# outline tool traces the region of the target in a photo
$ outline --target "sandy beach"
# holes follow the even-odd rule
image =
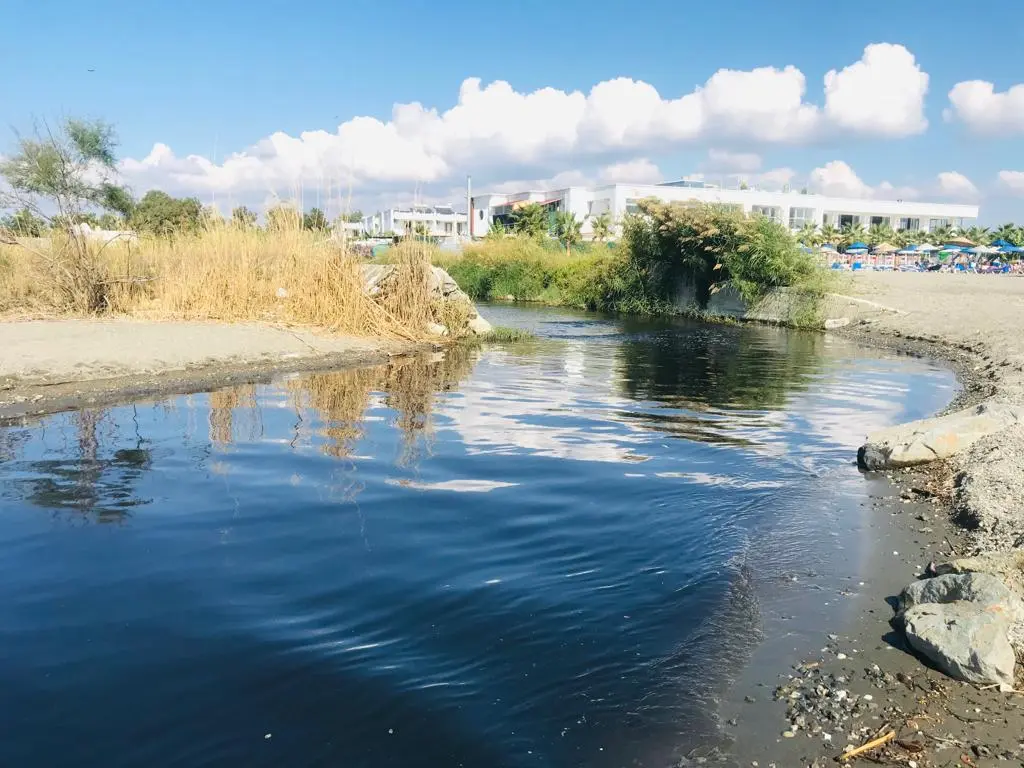
[[[320,334],[308,330],[252,323],[166,322],[120,319],[51,319],[0,322],[0,422],[87,405],[113,402],[163,393],[199,391],[237,383],[262,380],[277,372],[352,367],[383,362],[390,356],[416,350],[417,346],[366,338]]]
[[[877,543],[862,580],[850,593],[852,619],[845,628],[822,627],[820,648],[802,657],[789,671],[751,667],[722,711],[726,730],[732,741],[733,758],[709,758],[712,763],[785,767],[828,765],[849,745],[857,746],[868,740],[865,734],[897,733],[883,757],[877,751],[859,760],[864,764],[935,766],[1024,765],[1024,697],[955,681],[926,665],[907,646],[904,636],[892,626],[894,600],[904,586],[918,578],[930,562],[941,562],[981,551],[1010,548],[1023,532],[1024,476],[1021,460],[1024,431],[1015,426],[984,440],[950,460],[910,470],[876,473],[871,479],[874,499],[868,520]],[[1018,324],[1024,313],[1024,279],[1002,276],[899,273],[863,273],[848,278],[843,291],[898,311],[881,311],[840,331],[868,342],[948,361],[958,372],[963,389],[951,409],[983,401],[1024,402],[1024,344]],[[953,490],[973,478],[973,494]],[[970,531],[957,523],[971,521]]]

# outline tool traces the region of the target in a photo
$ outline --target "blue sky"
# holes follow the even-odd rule
[[[290,7],[277,2],[50,2],[6,0],[0,27],[0,53],[8,74],[0,83],[0,120],[13,128],[30,129],[33,118],[81,115],[109,119],[119,131],[125,178],[139,193],[154,185],[226,204],[293,196],[367,208],[389,201],[456,199],[468,172],[477,189],[601,180],[643,181],[697,174],[770,186],[785,183],[845,194],[936,198],[980,202],[985,223],[1024,218],[1024,85],[1024,65],[1024,5],[982,0],[955,12],[935,2],[779,3],[591,2],[520,0],[514,3],[310,0]],[[448,118],[466,78],[479,78],[478,98]],[[841,76],[832,97],[825,94],[824,78],[833,69]],[[395,104],[422,104],[395,121]],[[588,101],[596,85],[611,81],[617,86]],[[540,89],[554,89],[545,98],[522,99]],[[957,24],[966,27],[970,40],[959,44]],[[732,70],[742,76],[716,78],[718,70]],[[672,104],[698,88],[698,99]]]

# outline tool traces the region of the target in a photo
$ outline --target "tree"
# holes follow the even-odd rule
[[[257,218],[257,214],[243,205],[237,207],[232,210],[231,218],[233,225],[240,229],[248,229],[253,228],[256,224]]]
[[[123,230],[126,224],[125,220],[119,215],[112,213],[104,213],[99,218],[97,223],[100,229],[111,231],[116,231]]]
[[[203,207],[197,198],[175,198],[160,190],[151,190],[136,204],[131,223],[139,231],[165,236],[179,233],[194,232],[198,230],[202,221]]]
[[[131,196],[114,182],[116,171],[116,137],[112,127],[101,121],[89,121],[69,118],[54,128],[43,122],[30,137],[18,136],[17,147],[0,162],[0,173],[10,189],[0,193],[0,208],[26,209],[34,215],[50,221],[58,215],[64,223],[73,223],[85,211],[119,206]],[[62,238],[52,242],[49,251],[33,251],[41,267],[40,277],[50,283],[60,308],[83,312],[95,312],[108,305],[107,296],[110,284],[106,268],[97,256],[97,249],[77,226],[66,226]]]
[[[954,238],[955,238],[957,233],[955,228],[949,225],[942,225],[930,231],[931,238],[934,238],[935,244],[940,244],[948,242]]]
[[[364,216],[361,210],[357,209],[353,211],[341,214],[339,219],[345,222],[354,223],[362,222]]]
[[[610,235],[612,223],[611,217],[608,212],[604,212],[593,217],[591,224],[593,236],[595,240],[603,243]]]
[[[826,224],[821,227],[820,235],[823,243],[838,245],[841,235],[840,231],[833,224]]]
[[[822,234],[819,230],[818,226],[813,222],[806,222],[797,233],[797,239],[806,246],[813,247],[822,244]]]
[[[550,230],[550,222],[547,208],[539,203],[532,202],[523,205],[513,211],[512,215],[513,229],[516,234],[539,239],[548,234]]]
[[[508,234],[505,225],[499,220],[495,220],[490,226],[486,235],[485,234],[485,239],[490,240],[500,240],[505,238]]]
[[[963,231],[964,236],[977,244],[987,244],[994,239],[989,228],[977,226],[972,226]]]
[[[891,244],[895,234],[890,226],[884,224],[872,226],[868,232],[867,239],[867,243],[872,246],[875,246],[888,241]]]
[[[291,205],[283,203],[266,210],[267,228],[274,231],[296,231],[302,228],[303,218],[297,209]]]
[[[1024,247],[1024,229],[1018,227],[1012,223],[1006,223],[997,228],[993,234],[993,240],[998,239],[1006,240],[1016,246]]]
[[[859,221],[843,226],[840,231],[840,241],[844,248],[847,248],[854,243],[862,241],[866,239],[867,233],[863,225]]]
[[[3,217],[0,221],[0,227],[8,229],[15,235],[19,237],[41,237],[47,227],[47,221],[40,216],[36,216],[28,207],[24,207],[14,213]]]
[[[566,254],[569,255],[572,246],[580,242],[581,238],[581,223],[571,211],[564,211],[556,213],[555,224],[555,232],[556,236],[566,249]]]
[[[303,228],[308,230],[319,231],[327,231],[330,227],[327,218],[322,210],[315,207],[303,216]]]

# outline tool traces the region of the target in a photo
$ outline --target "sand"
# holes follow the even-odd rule
[[[890,726],[900,737],[887,753],[871,753],[884,765],[953,766],[1024,765],[1024,696],[985,690],[954,681],[927,666],[907,649],[902,634],[893,628],[891,600],[932,561],[938,562],[982,550],[1008,546],[1024,527],[1024,429],[1008,429],[944,465],[882,475],[891,481],[874,502],[869,521],[878,543],[859,584],[863,587],[849,596],[853,617],[846,627],[822,627],[820,648],[790,661],[808,666],[800,669],[750,668],[722,709],[733,746],[723,764],[785,767],[830,765],[845,746],[866,740],[853,728]],[[901,273],[864,273],[846,278],[842,291],[898,311],[880,311],[839,332],[867,341],[947,360],[957,369],[964,388],[954,407],[989,398],[1024,404],[1024,277]],[[851,696],[871,695],[859,720],[826,727],[818,734],[792,730],[785,701],[772,701],[775,687],[809,675],[816,681],[831,674]],[[970,494],[948,492],[959,473],[976,479]],[[981,528],[967,532],[956,523],[973,515],[982,520]],[[921,488],[943,491],[937,498],[915,492]]]
[[[306,330],[250,323],[234,324],[207,322],[157,322],[137,320],[62,319],[0,322],[0,422],[88,404],[111,402],[164,392],[196,391],[243,381],[261,380],[274,372],[355,366],[382,362],[392,355],[410,351],[413,347],[379,340],[320,334]]]

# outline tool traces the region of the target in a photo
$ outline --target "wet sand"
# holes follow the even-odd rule
[[[939,562],[1002,544],[984,531],[966,531],[953,522],[952,491],[955,473],[979,471],[977,455],[967,453],[938,466],[881,474],[868,520],[876,544],[862,575],[849,574],[856,587],[837,597],[850,600],[850,619],[841,627],[821,627],[819,647],[795,649],[773,641],[746,671],[723,705],[723,727],[733,742],[730,758],[711,757],[710,763],[785,768],[832,765],[847,745],[860,745],[878,732],[896,731],[897,740],[849,764],[940,766],[1024,765],[1024,695],[987,690],[953,680],[930,668],[907,648],[902,635],[891,626],[893,598],[932,561]],[[848,278],[843,290],[902,312],[882,312],[840,332],[866,341],[948,361],[957,370],[963,389],[951,409],[989,398],[1024,404],[1024,333],[1018,325],[1024,317],[1024,279],[1010,276],[867,273]],[[827,699],[843,698],[843,705],[823,709],[848,713],[850,717],[809,716],[794,730],[795,701],[814,690],[827,691]],[[1005,508],[1024,509],[1024,474],[1006,490]],[[1017,449],[1024,435],[1009,429],[992,442]],[[792,667],[779,672],[778,659],[788,657]]]
[[[134,320],[63,319],[0,322],[0,423],[76,407],[109,403],[159,394],[203,391],[230,384],[266,380],[272,373],[361,366],[384,362],[391,356],[420,350],[419,346],[379,340],[318,334],[308,330],[250,323],[232,324],[209,322],[157,322]]]

